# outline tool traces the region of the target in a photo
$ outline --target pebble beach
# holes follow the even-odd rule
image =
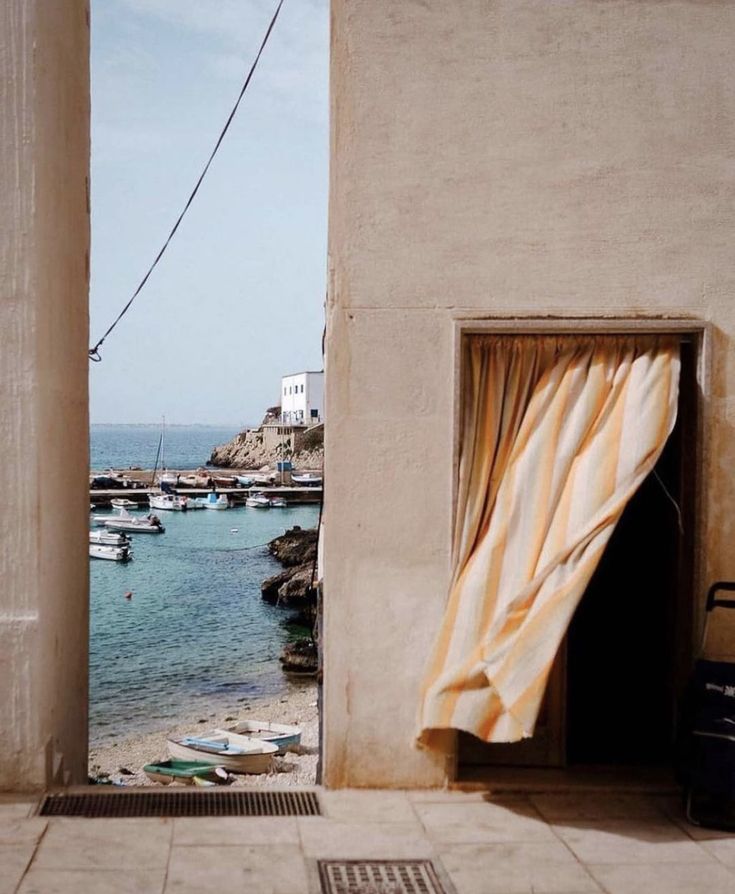
[[[159,731],[127,738],[124,733],[102,745],[90,747],[89,762],[90,776],[98,780],[107,778],[114,784],[129,786],[153,785],[142,769],[145,764],[167,757],[166,738],[171,735],[200,734],[241,720],[254,719],[298,725],[303,730],[300,750],[274,758],[272,772],[255,775],[235,775],[233,786],[296,786],[315,784],[318,755],[318,728],[317,687],[315,682],[292,684],[285,693],[273,698],[256,699],[246,704],[240,704],[230,712],[202,713],[180,718],[178,722]]]

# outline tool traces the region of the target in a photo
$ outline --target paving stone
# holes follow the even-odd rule
[[[166,894],[201,894],[218,891],[247,892],[254,894],[308,894],[309,889],[306,863],[298,847],[282,845],[270,847],[263,846],[221,847],[175,846],[172,850],[165,890]]]
[[[441,850],[439,856],[453,883],[461,894],[592,894],[602,889],[560,841],[539,843],[513,843],[474,845],[457,845]]]
[[[325,818],[307,817],[298,819],[304,853],[308,857],[326,859],[425,859],[433,857],[433,848],[418,824],[406,823],[359,823],[335,821]]]
[[[321,796],[323,810],[328,818],[346,822],[379,822],[418,823],[418,818],[405,792],[399,791],[384,791],[338,790],[324,792]]]
[[[180,845],[276,845],[285,844],[298,845],[300,841],[298,826],[295,817],[225,817],[207,818],[178,818],[174,820],[173,845]]]
[[[76,870],[117,868],[136,870],[154,869],[167,866],[173,827],[173,821],[169,819],[51,819],[34,861],[34,867],[46,869],[61,869]]]
[[[592,874],[609,894],[733,894],[735,890],[735,876],[724,867],[715,863],[669,864],[654,864],[618,865],[613,864],[599,865],[592,864],[589,868]]]
[[[15,891],[35,852],[35,844],[0,845],[0,894],[14,894]]]
[[[27,874],[18,890],[18,894],[162,894],[164,886],[165,872],[163,868],[156,870],[71,870],[41,869],[34,866]]]
[[[0,845],[25,844],[36,844],[43,834],[47,826],[47,820],[39,818],[20,818],[12,816],[0,816]]]
[[[530,800],[547,822],[557,822],[572,819],[589,819],[594,820],[643,818],[661,821],[667,815],[663,806],[658,799],[639,795],[616,795],[609,793],[588,792],[582,793],[530,795]]]
[[[660,863],[708,862],[712,860],[709,854],[687,836],[685,832],[672,822],[634,819],[630,820],[611,819],[607,820],[580,820],[554,825],[554,829],[583,863]]]
[[[512,841],[554,841],[555,835],[528,800],[524,798],[490,802],[442,803],[416,803],[414,807],[428,834],[435,841],[445,843],[486,843]]]

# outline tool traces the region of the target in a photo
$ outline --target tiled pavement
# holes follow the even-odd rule
[[[605,794],[556,794],[490,799],[480,793],[323,791],[320,795],[325,816],[296,818],[140,819],[42,819],[33,816],[37,803],[19,798],[0,798],[0,894],[188,894],[225,891],[230,894],[317,894],[320,890],[316,872],[317,859],[431,859],[451,894],[590,894],[601,891],[616,894],[735,894],[735,837],[687,825],[675,800],[671,798]]]

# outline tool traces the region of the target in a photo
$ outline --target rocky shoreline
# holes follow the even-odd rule
[[[269,410],[260,427],[243,430],[230,441],[213,449],[207,464],[211,467],[254,470],[261,470],[274,467],[279,460],[290,460],[295,467],[303,470],[318,471],[322,469],[324,460],[323,425],[316,425],[311,428],[281,437],[274,433],[274,414]]]
[[[318,594],[316,582],[316,565],[318,542],[318,529],[305,529],[295,526],[268,544],[269,551],[284,567],[282,571],[264,580],[261,585],[261,597],[269,603],[291,609],[293,613],[290,622],[313,632],[316,624]],[[285,646],[280,659],[284,672],[291,675],[316,676],[318,669],[318,651],[315,634],[309,636],[296,638]]]

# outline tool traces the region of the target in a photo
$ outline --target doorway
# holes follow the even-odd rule
[[[694,555],[697,481],[698,426],[697,341],[684,337],[681,346],[681,376],[676,425],[656,465],[627,506],[578,607],[552,669],[534,737],[517,743],[489,744],[461,731],[457,738],[457,781],[490,779],[502,767],[577,769],[594,767],[645,768],[671,768],[677,721],[677,709],[693,660]]]

